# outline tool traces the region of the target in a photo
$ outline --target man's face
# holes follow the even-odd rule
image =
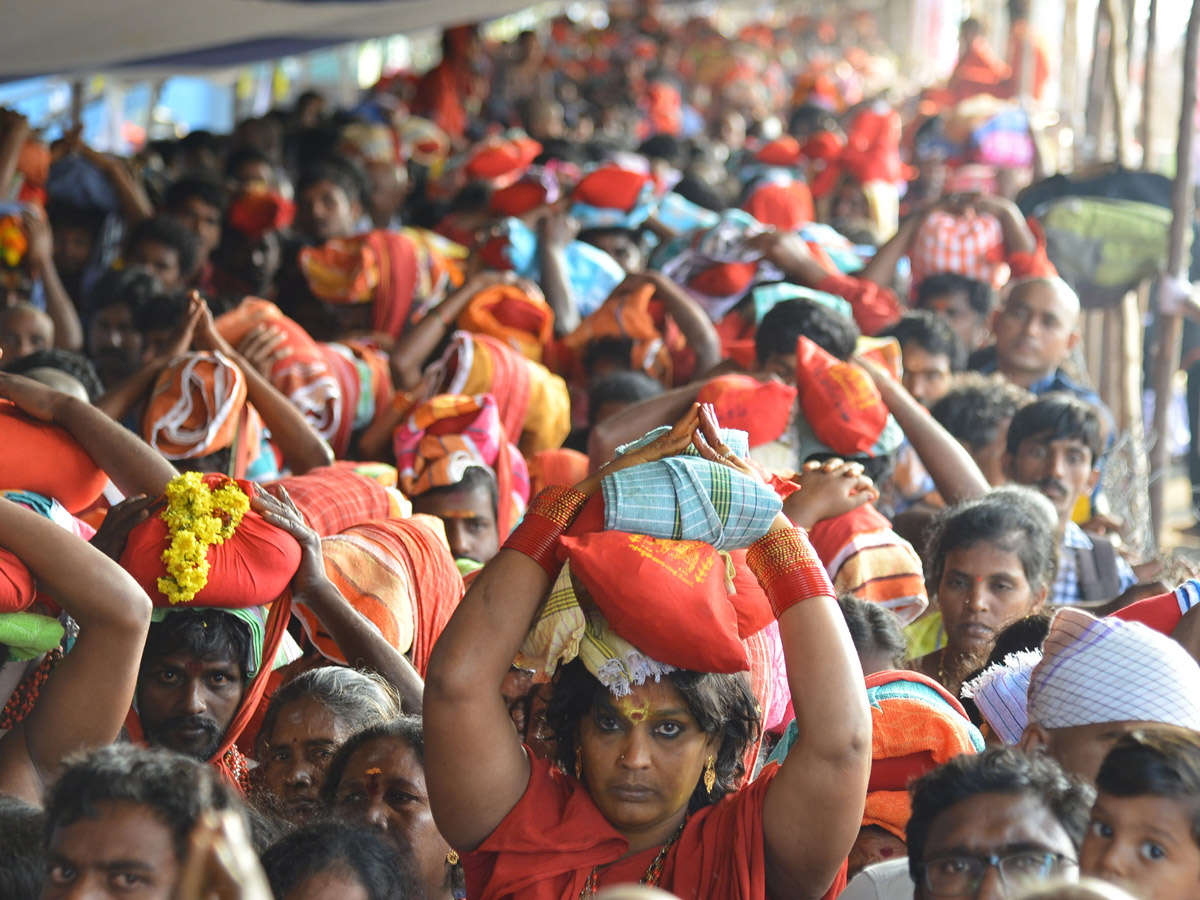
[[[485,564],[498,552],[500,541],[498,527],[490,493],[484,488],[474,488],[467,490],[455,490],[422,495],[414,499],[414,512],[438,516],[443,521],[449,546],[455,559],[468,559]]]
[[[1010,877],[1006,881],[996,867],[986,864],[976,883],[960,874],[990,857],[1019,857],[1017,861],[1005,864],[1008,871],[1015,873],[1022,870],[1044,876],[1076,878],[1075,850],[1069,835],[1040,798],[1030,794],[982,793],[959,801],[938,815],[931,824],[924,852],[925,873],[917,882],[915,896],[918,900],[931,900],[935,897],[969,897],[978,900],[998,900],[1021,893],[1022,879]],[[1041,854],[1057,854],[1069,861],[1053,865],[1055,871],[1044,873],[1034,860]],[[935,894],[928,885],[931,878],[941,882],[962,882],[961,890]]]
[[[197,197],[190,197],[171,215],[198,237],[201,259],[206,260],[219,243],[221,236],[221,213],[219,208],[210,205]]]
[[[1093,489],[1099,477],[1090,449],[1079,439],[1051,439],[1050,431],[1021,440],[1014,455],[1008,458],[1009,475],[1014,482],[1036,488],[1052,502],[1058,514],[1060,527],[1065,527],[1079,498]]]
[[[926,408],[930,407],[949,390],[952,377],[949,357],[944,354],[934,354],[911,342],[902,348],[903,368],[903,385]]]
[[[129,266],[141,268],[156,276],[164,289],[170,291],[180,286],[187,273],[182,272],[178,253],[174,248],[152,241],[144,240],[131,247],[126,261]]]
[[[369,195],[367,199],[367,211],[375,227],[388,228],[399,211],[407,193],[404,176],[396,164],[372,162],[366,166],[369,183]]]
[[[54,263],[61,275],[73,275],[81,271],[87,263],[91,255],[93,244],[93,236],[87,229],[79,227],[65,226],[53,229]]]
[[[52,348],[54,340],[53,322],[47,315],[32,309],[25,308],[0,314],[0,349],[3,353],[0,369],[39,350]]]
[[[950,293],[929,299],[922,307],[939,315],[948,323],[970,351],[977,350],[986,343],[988,332],[985,321],[970,305],[967,293],[963,291],[955,291]]]
[[[144,338],[135,326],[132,314],[128,306],[120,303],[103,308],[94,314],[89,324],[87,339],[88,354],[95,365],[106,387],[110,387],[116,382],[132,374],[140,367],[144,346]]]
[[[344,190],[332,181],[320,180],[307,187],[298,195],[295,220],[298,230],[308,238],[321,243],[334,238],[348,237],[353,234],[360,211],[357,204],[351,201]]]
[[[241,703],[244,687],[242,668],[238,661],[230,659],[201,659],[184,650],[145,661],[138,683],[138,711],[146,739],[152,746],[162,746],[203,762],[209,761],[219,748],[225,734]]]
[[[182,865],[176,853],[172,832],[150,807],[128,801],[105,801],[97,805],[95,817],[86,816],[69,825],[56,827],[50,836],[47,857],[47,876],[41,900],[168,900],[174,896]]]
[[[1077,324],[1078,312],[1061,293],[1048,284],[1035,282],[1017,288],[996,315],[993,326],[996,342],[997,363],[1001,372],[1011,377],[1022,375],[1035,379],[1050,374],[1062,364],[1078,340]]]

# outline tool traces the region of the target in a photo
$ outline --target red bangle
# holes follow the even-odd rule
[[[521,552],[537,562],[552,578],[556,577],[561,566],[556,557],[558,539],[574,520],[587,501],[588,496],[572,488],[561,486],[550,486],[539,493],[530,504],[522,521],[505,542],[504,548]]]
[[[777,619],[785,610],[798,602],[818,596],[835,597],[834,588],[824,567],[802,529],[779,529],[761,538],[747,552],[746,562],[764,589]]]

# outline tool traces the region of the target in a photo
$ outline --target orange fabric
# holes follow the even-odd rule
[[[589,470],[589,459],[585,454],[566,448],[542,451],[532,455],[528,462],[531,497],[535,495],[547,486],[574,486],[587,477]]]
[[[19,558],[6,549],[0,548],[0,613],[20,612],[26,609],[33,603],[36,593],[36,587],[32,575]]]
[[[469,332],[486,335],[503,341],[527,358],[541,363],[545,348],[553,338],[553,311],[542,296],[527,293],[514,285],[498,284],[486,288],[475,294],[458,318],[458,327]]]
[[[1011,68],[996,56],[984,38],[978,36],[971,43],[966,52],[959,59],[947,82],[950,106],[978,94],[996,94],[1003,91],[1002,84],[1013,75]]]
[[[1007,58],[1012,73],[1006,90],[997,95],[1008,99],[1017,96],[1027,48],[1031,50],[1033,55],[1029,84],[1029,93],[1034,101],[1041,100],[1049,77],[1049,56],[1044,39],[1034,31],[1026,21],[1017,21],[1010,27]]]
[[[374,331],[398,337],[408,321],[418,277],[417,248],[406,234],[384,230],[374,230],[358,237],[331,240],[318,247],[307,247],[300,251],[299,264],[311,291],[319,300],[337,304],[372,303],[372,327]]]
[[[755,153],[755,160],[766,165],[792,168],[799,164],[802,156],[802,147],[797,139],[789,135],[786,135],[767,143]]]
[[[539,142],[527,137],[511,139],[497,137],[489,140],[477,147],[468,160],[464,168],[468,177],[475,179],[494,181],[507,186],[521,176],[541,153],[543,148]]]
[[[838,360],[803,335],[797,345],[797,382],[803,414],[818,439],[836,452],[845,456],[870,455],[888,420],[889,410],[867,372],[852,363]]]
[[[0,445],[4,446],[0,458],[0,490],[25,490],[58,500],[69,512],[76,513],[91,507],[100,496],[108,480],[106,475],[65,429],[29,417],[8,400],[0,399]]]
[[[265,189],[251,189],[240,192],[231,203],[227,216],[227,224],[253,241],[261,240],[265,234],[281,230],[289,226],[294,218],[295,206],[292,202],[276,191]]]
[[[263,487],[270,489],[279,486],[284,488],[311,528],[321,537],[337,534],[360,522],[391,518],[392,500],[385,486],[352,470],[349,464],[336,463],[311,470],[303,475],[284,478]]]
[[[895,293],[891,290],[869,281],[834,272],[820,281],[814,289],[841,296],[851,303],[854,319],[864,334],[872,336],[900,319],[903,310]]]
[[[198,592],[190,605],[198,607],[225,608],[243,608],[270,604],[285,593],[300,563],[300,547],[290,535],[268,523],[254,511],[247,511],[230,539],[219,545],[210,545],[207,554],[210,569],[206,586]],[[153,515],[131,530],[119,563],[147,593],[155,607],[170,607],[169,600],[158,590],[157,579],[166,576],[166,566],[161,557],[170,545],[169,530],[160,515]],[[227,479],[220,475],[206,475],[203,480],[211,487],[218,486]],[[255,488],[250,482],[237,481],[245,493],[251,496]],[[271,657],[264,652],[263,667],[269,669]]]
[[[630,339],[633,343],[631,366],[661,381],[670,381],[673,366],[670,353],[657,326],[650,307],[655,291],[653,285],[644,285],[633,291],[614,293],[574,331],[563,339],[563,345],[581,359],[591,342],[608,338]]]
[[[1047,255],[1045,234],[1039,222],[1030,216],[1026,221],[1037,242],[1037,246],[1033,253],[1012,252],[1006,258],[1010,270],[1009,281],[1013,282],[1028,277],[1058,277],[1058,271]]]
[[[784,231],[795,231],[805,224],[814,221],[815,215],[812,193],[804,182],[792,181],[788,183],[766,183],[755,189],[744,203],[742,208],[760,222]]]
[[[615,166],[605,166],[589,174],[579,181],[572,194],[572,199],[595,207],[616,209],[628,212],[637,204],[644,186],[652,180],[649,175],[619,168]]]
[[[419,674],[424,676],[432,648],[464,594],[463,582],[447,544],[441,520],[418,514],[406,520],[391,519],[360,523],[322,541],[326,574],[353,607],[372,622],[386,640],[402,652],[407,652]],[[311,640],[322,654],[342,664],[346,659],[312,613],[302,606],[296,610]]]
[[[732,673],[746,670],[749,664],[738,634],[737,616],[725,587],[725,562],[715,549],[701,542],[665,540],[617,531],[601,531],[577,537],[562,537],[560,553],[570,560],[572,574],[580,581],[615,633],[655,660],[690,671]]]
[[[468,896],[482,900],[577,900],[590,873],[596,868],[599,888],[639,881],[659,851],[657,846],[627,857],[628,843],[603,816],[583,784],[530,753],[531,769],[529,784],[518,803],[476,851],[463,854]],[[767,897],[762,809],[767,792],[779,768],[771,764],[753,781],[719,803],[701,809],[690,818],[678,840],[665,857],[658,887],[683,900],[763,900]],[[845,886],[844,865],[822,900],[833,900]]]
[[[751,376],[731,374],[712,379],[701,388],[697,396],[699,402],[713,404],[719,421],[725,426],[746,431],[749,436],[749,447],[753,448],[777,439],[785,431],[797,393],[796,389],[773,379],[761,381]]]
[[[467,93],[463,79],[459,74],[460,68],[447,58],[428,72],[419,82],[413,104],[413,112],[430,120],[449,136],[460,137],[464,134],[467,124],[467,115],[463,103]]]
[[[247,389],[244,375],[234,363],[222,354],[211,352],[193,352],[176,358],[157,376],[143,415],[142,437],[153,447],[169,459],[193,459],[231,447],[237,435],[243,443],[249,436],[241,431],[248,422],[242,413],[246,405]]]
[[[497,215],[504,216],[519,217],[545,203],[547,199],[547,191],[543,185],[534,181],[519,181],[511,185],[494,191],[489,202],[489,209]]]

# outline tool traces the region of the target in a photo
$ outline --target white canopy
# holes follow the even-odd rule
[[[375,0],[371,2],[339,2],[332,0],[83,0],[13,0],[5,3],[0,30],[0,82],[36,76],[133,69],[176,72],[199,68],[232,66],[314,50],[321,47],[407,32],[426,27],[492,18],[530,6],[530,0]]]

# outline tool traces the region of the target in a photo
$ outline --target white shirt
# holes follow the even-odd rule
[[[849,882],[844,892],[840,894],[838,900],[913,900],[915,887],[910,875],[907,856],[874,864],[866,867]]]

